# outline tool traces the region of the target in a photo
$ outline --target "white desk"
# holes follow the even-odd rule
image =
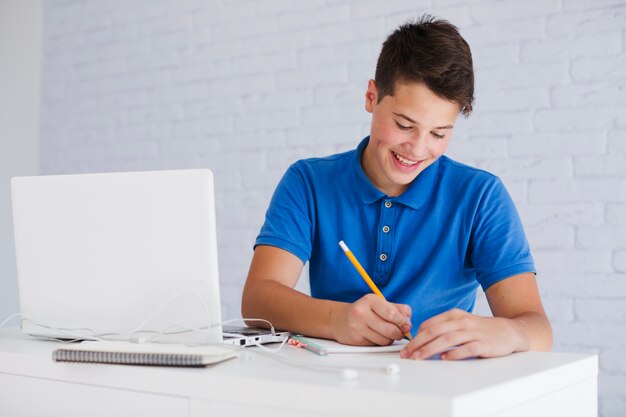
[[[597,416],[597,356],[574,354],[527,352],[501,358],[452,362],[432,360],[424,361],[403,360],[396,354],[318,356],[306,350],[286,345],[279,354],[281,358],[310,366],[340,366],[315,370],[289,365],[257,352],[258,347],[246,350],[236,359],[205,368],[168,368],[94,364],[54,363],[50,355],[59,343],[31,339],[13,328],[0,330],[0,416],[117,416],[126,415],[167,416],[262,416],[275,417],[316,416],[441,416],[459,417],[480,416],[518,417],[539,416]],[[343,379],[341,371],[342,366],[353,368],[370,367],[358,370],[358,378],[354,380]],[[391,375],[383,371],[391,363],[401,366],[401,374]]]

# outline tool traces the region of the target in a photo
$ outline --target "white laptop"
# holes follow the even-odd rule
[[[282,341],[289,333],[245,327],[222,329],[218,268],[213,174],[209,169],[191,170],[15,177],[11,182],[19,293],[23,331],[31,335],[65,339],[92,339],[98,337],[194,343],[219,342],[242,345]]]

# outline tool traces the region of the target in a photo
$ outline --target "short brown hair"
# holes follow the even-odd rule
[[[428,15],[424,15],[415,21],[406,23],[394,31],[384,42],[376,66],[375,80],[379,94],[378,101],[389,95],[393,95],[395,84],[399,82],[422,82],[437,95],[460,105],[461,113],[467,116],[471,113],[474,99],[474,80],[472,56],[469,46],[459,33],[458,28],[447,21]]]

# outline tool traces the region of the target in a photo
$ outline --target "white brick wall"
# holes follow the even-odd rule
[[[372,77],[379,48],[386,35],[402,21],[426,11],[457,23],[474,51],[477,83],[475,114],[459,123],[449,156],[500,174],[517,203],[535,255],[541,292],[555,329],[555,350],[600,353],[600,414],[605,417],[626,415],[626,138],[626,0],[579,0],[487,1],[435,0],[420,2],[419,9],[409,0],[371,1],[342,0],[295,1],[141,0],[136,1],[48,0],[45,12],[40,154],[40,171],[46,173],[209,167],[216,173],[220,262],[225,318],[239,316],[239,299],[254,241],[274,186],[288,165],[298,158],[323,155],[352,148],[368,132],[369,118],[362,105],[367,80]],[[485,312],[484,299],[478,309]]]

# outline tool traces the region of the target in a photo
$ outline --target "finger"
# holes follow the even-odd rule
[[[354,320],[362,323],[358,332],[358,337],[363,339],[355,341],[360,344],[368,344],[387,345],[393,341],[401,339],[403,335],[402,331],[393,323],[380,316],[380,314],[394,315],[401,316],[395,306],[372,294],[370,294],[363,297],[352,305],[351,311]]]
[[[472,334],[474,333],[465,330],[453,331],[455,332],[446,333],[430,342],[414,352],[409,356],[413,359],[425,359],[437,354],[448,351],[452,348],[469,342],[473,339]]]
[[[399,328],[396,324],[381,316],[379,313],[391,315],[395,315],[399,316],[400,314],[392,304],[390,304],[383,300],[371,305],[371,317],[368,317],[367,324],[372,331],[388,340],[398,340],[402,339],[404,333],[403,328],[407,328],[410,331],[410,324],[404,324],[402,328]],[[395,310],[395,313],[388,310]]]
[[[441,313],[421,323],[419,327],[416,335],[401,354],[402,357],[408,357],[416,350],[433,340],[444,332],[454,330],[449,326],[453,319],[453,314],[449,311]]]
[[[403,333],[403,337],[408,336],[411,341],[411,336],[410,334],[413,327],[412,318],[412,311],[411,307],[405,304],[393,304],[407,320],[406,324],[397,324]]]
[[[389,338],[375,329],[370,327],[371,328],[366,329],[363,337],[368,340],[371,344],[381,346],[386,346],[391,344],[394,340],[393,338]]]
[[[461,329],[475,329],[477,324],[478,317],[459,309],[454,309],[434,317],[422,323],[422,324],[418,330],[416,338],[417,339],[416,344],[424,344],[445,333],[448,332]]]
[[[480,355],[480,343],[476,341],[466,343],[454,349],[448,351],[441,354],[441,360],[458,360],[481,356]]]
[[[410,306],[406,304],[399,304],[393,303],[393,304],[400,312],[403,316],[410,320],[412,316],[412,310]]]
[[[428,327],[442,323],[448,321],[457,319],[466,316],[470,314],[460,309],[455,308],[439,314],[434,316],[423,322],[418,330],[418,333],[423,327]]]
[[[419,328],[416,336],[411,344],[413,348],[417,349],[446,333],[462,329],[462,321],[450,319],[449,320],[436,322],[423,323]]]
[[[401,340],[404,336],[404,332],[394,324],[385,321],[379,318],[368,323],[370,329],[389,340]]]
[[[372,320],[369,324],[373,330],[386,337],[395,340],[399,340],[405,337],[405,333],[409,333],[411,329],[411,324],[409,323],[397,325],[397,324],[387,321],[374,313],[373,313],[377,318],[376,320]]]
[[[433,325],[425,326],[421,325],[415,338],[405,347],[401,353],[401,357],[407,358],[415,354],[415,352],[422,350],[426,346],[444,335],[459,331],[464,329],[462,320],[450,320]]]
[[[410,316],[408,316],[394,304],[388,302],[376,296],[377,300],[372,300],[371,308],[384,321],[394,324],[402,333],[404,333],[406,326],[411,326]],[[406,330],[410,330],[410,327]]]

